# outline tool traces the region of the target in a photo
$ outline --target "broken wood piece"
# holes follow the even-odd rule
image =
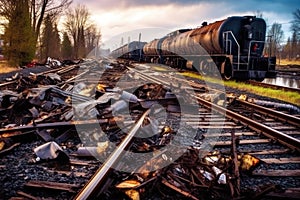
[[[186,197],[190,198],[194,200],[199,200],[198,198],[187,192],[182,190],[182,189],[179,188],[169,183],[167,180],[163,179],[162,182],[163,184],[179,193]]]
[[[17,194],[26,198],[27,199],[34,200],[38,200],[40,199],[31,195],[21,191],[17,191]]]
[[[100,163],[96,161],[96,162],[89,161],[79,160],[70,159],[70,164],[72,165],[87,166],[96,165]]]
[[[234,128],[231,132],[231,136],[232,150],[232,158],[234,166],[234,173],[235,177],[234,182],[235,180],[234,194],[230,194],[233,196],[231,197],[240,196],[240,177],[239,168],[238,159],[237,146],[237,142],[238,138],[235,135],[235,133]]]
[[[276,189],[276,185],[271,185],[264,189],[260,192],[257,193],[257,191],[254,195],[254,197],[252,194],[250,198],[253,200],[260,199],[266,195],[268,193],[275,190]]]
[[[288,163],[300,164],[300,157],[294,157],[292,158],[268,158],[260,159],[264,162],[268,164],[290,164]]]
[[[29,187],[38,188],[50,189],[66,191],[73,193],[75,193],[74,188],[78,188],[80,187],[79,185],[63,183],[54,182],[44,181],[33,181],[33,180],[26,183],[25,182],[25,186]]]
[[[19,126],[8,128],[2,128],[0,129],[0,133],[2,133],[14,131],[22,131],[30,129],[47,128],[55,128],[63,126],[81,126],[97,124],[102,123],[108,123],[109,121],[109,119],[100,119],[98,120],[82,120],[78,121],[60,122],[54,122],[38,124],[33,125],[33,124],[21,126]]]
[[[272,141],[269,139],[256,139],[254,140],[240,140],[239,143],[240,145],[249,144],[258,144],[269,143]],[[215,143],[215,146],[229,146],[231,145],[231,141],[219,141]]]
[[[16,143],[14,144],[8,148],[1,151],[0,150],[0,155],[2,155],[10,151],[21,144],[22,143]]]
[[[146,110],[139,119],[134,126],[132,126],[128,133],[128,134],[124,139],[105,162],[102,165],[96,172],[92,178],[87,183],[76,196],[75,199],[85,199],[89,198],[92,199],[103,192],[107,189],[108,185],[105,184],[105,179],[106,181],[109,177],[109,173],[114,165],[116,165],[122,155],[123,155],[122,152],[128,148],[132,142],[132,140],[134,137],[137,131],[139,130],[143,123],[146,116],[150,113],[150,109]]]
[[[66,171],[59,170],[46,170],[51,173],[56,173],[68,176],[71,176],[72,175],[76,177],[85,177],[87,174],[83,172]]]

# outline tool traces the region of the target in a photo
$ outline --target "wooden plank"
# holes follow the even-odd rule
[[[22,143],[16,143],[14,144],[8,148],[1,151],[0,150],[0,155],[2,155],[10,151],[21,144]]]
[[[241,140],[239,141],[239,145],[252,144],[260,144],[269,143],[270,141],[270,139],[258,139],[256,140]],[[214,144],[211,145],[220,146],[229,146],[231,145],[231,141],[219,141]]]
[[[72,174],[73,175],[76,177],[83,177],[87,175],[86,173],[82,172],[76,172],[68,171],[54,170],[46,170],[51,173],[55,173],[64,175],[69,176]]]
[[[284,125],[280,122],[265,122],[267,123],[262,123],[268,126],[273,126],[271,127],[276,126],[282,126]]]
[[[27,199],[36,200],[40,199],[31,195],[21,191],[17,191],[17,194],[26,198]]]
[[[286,164],[290,163],[299,164],[300,162],[300,157],[295,157],[291,158],[271,158],[259,159],[268,164]]]
[[[190,125],[211,125],[215,126],[218,125],[229,126],[233,126],[237,125],[233,122],[218,122],[202,121],[187,121],[186,123]]]
[[[206,123],[210,122],[223,123],[235,124],[235,123],[228,121],[227,121],[223,118],[200,118],[202,117],[198,118],[200,117],[196,118],[187,118],[183,117],[182,116],[181,121],[188,122],[199,122]]]
[[[273,129],[282,131],[287,130],[298,130],[298,128],[291,126],[275,126],[277,127],[272,127]]]
[[[293,130],[291,131],[285,131],[285,134],[292,135],[300,135],[300,131],[298,130]]]
[[[289,149],[276,149],[274,150],[255,151],[239,151],[242,153],[248,153],[252,155],[265,155],[284,154],[289,153],[292,151]]]
[[[206,137],[231,137],[231,133],[210,133],[208,134],[202,134]],[[237,136],[257,136],[257,134],[253,132],[238,132],[234,134]]]
[[[109,121],[109,119],[100,119],[98,120],[87,120],[77,121],[59,122],[53,122],[37,124],[30,124],[22,126],[11,127],[5,128],[0,128],[0,134],[3,133],[11,132],[16,131],[24,131],[29,129],[48,128],[66,127],[71,126],[88,126],[101,123],[108,123]]]
[[[75,190],[74,192],[73,188],[77,188],[81,187],[79,185],[63,183],[54,182],[44,181],[33,181],[33,180],[26,183],[25,182],[25,186],[29,187],[40,188],[50,189],[66,191],[75,193]]]
[[[299,200],[300,198],[300,192],[291,192],[288,190],[284,191],[286,192],[271,192],[265,195],[265,197],[272,199],[282,199],[295,200]]]
[[[299,177],[300,175],[300,170],[256,170],[252,172],[252,175],[255,176],[263,176],[280,177],[288,177],[292,176],[295,177]]]
[[[210,125],[208,126],[200,125],[202,126],[190,125],[194,128],[198,128],[207,129],[240,129],[244,127],[242,126],[214,126]]]
[[[100,165],[99,162],[91,161],[80,160],[70,159],[70,164],[72,165],[87,166],[98,165],[96,164]]]

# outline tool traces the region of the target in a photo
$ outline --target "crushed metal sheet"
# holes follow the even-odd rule
[[[48,159],[56,159],[59,155],[60,153],[64,153],[62,148],[55,142],[51,141],[53,142],[49,142],[35,148],[34,151],[36,155],[38,158],[47,160]]]

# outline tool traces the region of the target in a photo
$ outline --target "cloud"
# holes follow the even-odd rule
[[[85,0],[83,4],[88,4],[93,6],[94,7],[96,6],[100,8],[107,9],[117,9],[138,7],[151,6],[160,6],[173,4],[180,5],[192,5],[197,4],[201,1],[197,0],[149,0],[109,0],[111,1],[105,0]],[[74,0],[74,3],[81,3],[81,1],[79,0]]]
[[[291,0],[287,1],[277,0],[255,0],[247,1],[225,0],[150,0],[92,0],[85,0],[83,4],[91,11],[93,21],[95,21],[101,28],[103,39],[106,40],[115,35],[136,29],[140,29],[152,27],[157,27],[166,29],[171,31],[182,28],[194,28],[200,25],[203,21],[212,22],[226,18],[235,15],[254,15],[256,11],[260,11],[266,20],[268,25],[270,25],[275,22],[284,23],[283,27],[284,31],[289,31],[290,24],[288,22],[292,20],[292,12],[294,12],[298,6],[299,2],[298,0]],[[78,3],[82,3],[82,1],[74,0],[74,6]],[[127,36],[123,38],[127,42]]]

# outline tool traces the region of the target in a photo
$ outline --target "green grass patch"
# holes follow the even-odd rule
[[[190,77],[210,82],[214,83],[223,84],[225,85],[223,86],[229,87],[243,91],[252,93],[254,94],[272,98],[280,100],[300,106],[300,95],[298,92],[294,92],[279,90],[268,88],[267,88],[256,86],[251,85],[244,82],[230,81],[224,81],[220,80],[210,77],[204,77],[196,73],[192,72],[183,72],[185,73],[180,73],[181,75]]]
[[[254,86],[250,84],[245,84],[247,83],[232,81],[228,81],[224,82],[225,86],[231,87],[237,89],[242,90],[255,94],[259,95],[276,99],[280,100],[300,106],[300,95],[298,92],[294,92],[279,90],[274,89],[270,88],[266,88],[258,86]]]

